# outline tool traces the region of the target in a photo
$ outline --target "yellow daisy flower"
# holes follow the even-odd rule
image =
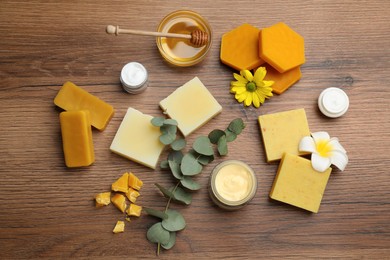
[[[264,103],[265,99],[273,96],[271,87],[275,81],[265,81],[264,78],[266,74],[266,67],[259,67],[256,71],[254,75],[248,70],[244,70],[240,71],[240,75],[236,73],[233,74],[236,81],[231,81],[231,87],[230,92],[235,94],[235,98],[239,103],[244,102],[244,106],[250,106],[253,102],[253,105],[257,108]]]

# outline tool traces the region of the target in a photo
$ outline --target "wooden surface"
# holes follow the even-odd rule
[[[117,220],[124,216],[112,206],[102,209],[95,209],[92,199],[96,193],[108,190],[111,183],[126,171],[132,171],[145,182],[139,204],[162,209],[166,202],[153,184],[157,182],[167,186],[173,183],[171,177],[158,169],[154,171],[111,153],[109,147],[128,106],[154,116],[162,115],[157,103],[189,79],[198,76],[223,107],[223,112],[188,138],[190,144],[196,136],[207,133],[216,128],[224,128],[233,118],[242,117],[247,125],[243,133],[230,147],[229,155],[208,165],[198,179],[204,188],[194,194],[193,203],[187,207],[174,205],[185,215],[187,228],[178,234],[176,247],[159,255],[161,259],[274,258],[309,258],[324,257],[381,259],[390,258],[390,134],[390,87],[389,83],[390,1],[248,1],[191,1],[18,1],[2,1],[0,7],[0,258],[110,258],[155,258],[156,246],[146,240],[146,231],[157,220],[146,215],[127,224],[125,233],[114,235],[112,229]],[[338,138],[347,150],[350,161],[345,171],[333,170],[318,214],[311,214],[297,208],[270,200],[268,196],[278,164],[267,164],[257,122],[258,115],[305,107],[311,131],[327,131]],[[259,108],[243,108],[228,91],[233,71],[219,62],[221,35],[245,22],[261,28],[270,26],[279,21],[285,22],[305,38],[306,63],[302,67],[302,79],[284,94],[272,98]],[[53,99],[64,82],[70,80],[114,106],[116,114],[104,132],[93,131],[96,161],[90,168],[68,169],[64,166],[59,120],[59,109],[54,106]],[[212,26],[214,43],[208,57],[198,66],[183,68],[169,66],[160,57],[153,38],[139,36],[112,36],[105,33],[106,24],[117,24],[127,28],[154,30],[165,15],[177,9],[192,9],[208,19]],[[207,183],[210,172],[216,164],[227,159],[243,160],[252,166],[257,175],[259,188],[256,196],[248,206],[237,212],[224,212],[213,205],[207,194]],[[350,108],[346,115],[338,119],[327,119],[319,111],[315,100],[326,87],[341,87],[350,97]],[[131,61],[139,61],[148,69],[150,85],[146,92],[136,96],[127,94],[121,88],[118,76],[123,65]]]

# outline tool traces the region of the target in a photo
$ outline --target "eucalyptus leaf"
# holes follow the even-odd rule
[[[182,230],[185,228],[186,224],[185,220],[183,216],[179,211],[171,209],[167,209],[166,212],[166,213],[168,216],[168,218],[164,219],[161,223],[163,228],[169,231],[173,232]]]
[[[197,160],[193,154],[189,153],[185,154],[182,160],[181,167],[181,171],[183,175],[192,176],[200,173],[201,172],[203,167],[202,166]]]
[[[169,168],[169,164],[168,160],[164,160],[160,162],[160,168],[164,169],[168,169]]]
[[[226,136],[222,136],[218,141],[218,145],[217,148],[220,155],[223,156],[228,154],[228,148],[227,143]]]
[[[226,136],[226,140],[227,142],[231,142],[235,140],[237,137],[237,135],[233,132],[228,129],[226,129],[225,132]]]
[[[172,135],[176,135],[177,130],[177,126],[173,125],[164,125],[160,127],[160,131],[162,134],[166,134],[168,133]]]
[[[214,151],[211,143],[209,138],[205,136],[200,136],[195,139],[193,146],[193,148],[197,153],[209,156],[214,154]]]
[[[197,158],[198,162],[203,165],[206,165],[210,163],[214,160],[214,155],[209,156],[203,155],[199,155]]]
[[[155,186],[157,186],[161,192],[162,192],[165,197],[170,198],[174,198],[174,195],[171,190],[167,189],[163,187],[157,183],[155,183]]]
[[[168,216],[165,212],[158,210],[153,209],[151,208],[143,207],[143,208],[146,212],[147,214],[152,216],[157,217],[163,220],[167,218],[168,218]]]
[[[172,125],[177,126],[178,124],[179,123],[175,120],[173,119],[165,119],[163,122],[164,125]]]
[[[171,144],[171,148],[176,151],[182,150],[186,145],[186,140],[182,138],[176,140],[172,143]]]
[[[208,136],[209,140],[210,138],[211,143],[216,144],[218,143],[219,138],[225,135],[225,132],[219,129],[214,129],[216,130],[211,131]]]
[[[190,190],[195,191],[200,189],[201,188],[200,184],[194,181],[191,177],[187,176],[183,176],[183,177],[180,181],[183,186],[184,187]]]
[[[147,238],[150,242],[155,243],[166,244],[169,242],[170,238],[170,232],[163,228],[162,224],[163,223],[160,222],[156,223],[149,228],[147,232]]]
[[[176,139],[176,135],[175,134],[165,133],[166,134],[162,134],[159,138],[160,142],[164,144],[164,145],[168,145],[172,143]]]
[[[170,170],[171,170],[172,174],[175,178],[179,180],[183,178],[183,175],[180,168],[180,164],[175,161],[168,161]]]
[[[170,237],[169,242],[165,244],[161,244],[162,247],[167,250],[171,249],[175,244],[176,242],[176,232],[168,232],[170,233]]]
[[[191,204],[192,200],[192,194],[189,193],[184,190],[183,188],[179,187],[173,187],[168,190],[173,194],[173,198],[175,201],[183,203],[187,205]]]
[[[151,121],[152,125],[153,125],[157,127],[161,127],[163,124],[165,120],[165,118],[161,117],[154,117],[154,119],[153,117]]]
[[[184,155],[183,154],[181,151],[171,151],[168,156],[168,161],[174,161],[178,163],[179,164],[181,164],[181,162],[183,158]]]
[[[245,125],[242,119],[240,118],[236,118],[238,119],[234,119],[229,125],[228,128],[229,130],[237,135],[240,134],[245,127]]]

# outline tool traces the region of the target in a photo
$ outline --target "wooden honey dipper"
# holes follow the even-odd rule
[[[208,34],[205,32],[201,30],[197,29],[191,32],[191,34],[166,33],[160,32],[155,32],[139,30],[127,29],[120,29],[119,26],[108,25],[106,28],[106,32],[109,34],[116,34],[114,35],[123,34],[130,34],[141,35],[152,36],[161,37],[176,38],[189,39],[192,44],[197,47],[205,46],[208,42]]]

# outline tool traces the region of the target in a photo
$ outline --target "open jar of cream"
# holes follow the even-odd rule
[[[255,196],[257,188],[257,179],[252,169],[246,163],[236,160],[228,160],[217,165],[213,170],[210,178],[209,189],[210,197],[215,204],[224,209],[231,210],[239,209],[245,205]]]

